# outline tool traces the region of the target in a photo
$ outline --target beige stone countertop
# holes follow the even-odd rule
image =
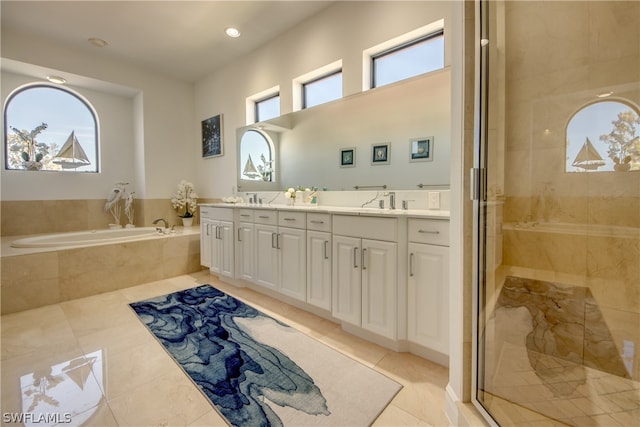
[[[265,205],[267,204],[260,205],[244,203],[203,203],[198,206],[211,207],[257,209],[284,211],[296,211],[339,214],[354,215],[404,217],[449,220],[450,212],[443,210],[430,210],[410,209],[406,210],[398,209],[383,209],[372,207],[347,207],[318,205],[314,206],[301,204],[292,206],[275,204]]]
[[[15,247],[11,246],[14,241],[25,238],[30,238],[40,236],[49,236],[61,234],[66,234],[79,233],[79,231],[74,232],[58,233],[35,234],[29,235],[2,236],[0,240],[0,255],[1,257],[22,255],[70,249],[75,249],[83,247],[94,246],[109,244],[124,244],[139,241],[163,238],[170,238],[176,236],[182,236],[194,234],[200,234],[200,228],[197,224],[191,227],[175,227],[175,232],[167,234],[152,234],[145,236],[139,236],[133,240],[129,240],[89,243],[80,243],[76,245],[71,245],[67,244],[63,246],[41,247]]]

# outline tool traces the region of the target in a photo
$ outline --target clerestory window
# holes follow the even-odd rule
[[[308,108],[342,98],[342,70],[338,70],[328,75],[323,76],[307,82],[302,85],[303,89],[303,108]]]
[[[280,116],[280,93],[275,94],[261,100],[255,101],[255,122],[259,122],[271,119]]]
[[[8,97],[4,107],[5,165],[6,170],[29,170],[83,172],[99,172],[98,139],[99,132],[97,116],[92,106],[80,95],[66,88],[42,84],[34,84],[21,87],[16,90]]]
[[[437,32],[396,46],[371,56],[372,66],[372,88],[379,87],[429,72],[444,68],[444,38],[443,31]]]

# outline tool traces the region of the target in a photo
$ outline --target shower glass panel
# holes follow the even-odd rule
[[[480,142],[477,165],[486,171],[486,200],[480,201],[478,232],[479,272],[476,349],[476,401],[498,425],[640,426],[640,1],[480,1],[481,38],[489,39],[481,54]]]

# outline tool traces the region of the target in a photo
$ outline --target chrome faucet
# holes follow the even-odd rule
[[[154,226],[156,224],[157,224],[162,221],[163,223],[164,221],[164,229],[169,228],[169,226],[167,220],[163,218],[158,218],[153,221]]]
[[[396,196],[395,192],[388,192],[389,200],[389,209],[396,209],[396,203],[395,196]]]

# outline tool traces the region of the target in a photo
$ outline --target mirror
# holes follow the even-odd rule
[[[238,145],[237,143],[239,164],[238,165],[238,191],[247,191],[274,190],[278,189],[278,177],[277,148],[278,134],[254,127],[245,127],[237,130]]]
[[[238,191],[278,190],[297,186],[325,188],[329,190],[380,189],[383,185],[392,190],[413,190],[420,186],[447,188],[449,184],[451,103],[450,69],[446,69],[350,96],[342,99],[292,113],[259,124],[238,129],[237,139],[239,148]],[[246,179],[245,167],[251,150],[241,148],[256,129],[272,138],[279,163],[274,160],[275,174],[274,181],[268,182],[260,178]],[[416,161],[416,141],[429,146],[428,161]],[[256,157],[257,151],[251,157],[257,170]]]

